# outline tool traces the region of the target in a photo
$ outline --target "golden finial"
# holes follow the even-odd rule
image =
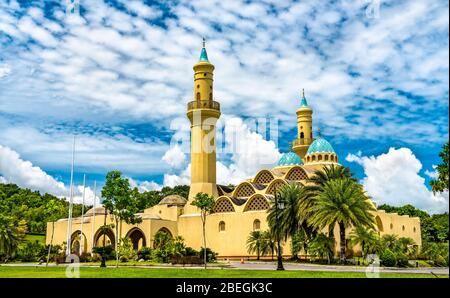
[[[305,91],[303,87],[302,90],[302,97],[305,98]]]
[[[205,48],[206,40],[204,36],[202,39],[203,40],[202,43],[203,48]]]

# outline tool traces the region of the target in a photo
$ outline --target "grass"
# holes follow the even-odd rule
[[[318,271],[286,271],[264,270],[215,269],[210,269],[206,270],[200,269],[167,268],[126,268],[122,267],[116,268],[112,267],[102,268],[81,267],[80,272],[80,278],[366,278],[365,273],[355,272],[340,272]],[[28,267],[0,266],[0,278],[65,278],[66,267],[43,267],[42,266]],[[379,277],[386,278],[436,278],[430,274],[412,274],[390,273],[381,273]],[[447,275],[442,275],[441,278],[447,278]]]
[[[26,233],[25,238],[23,243],[28,242],[34,242],[38,241],[40,244],[45,245],[45,235],[33,234],[27,234]]]

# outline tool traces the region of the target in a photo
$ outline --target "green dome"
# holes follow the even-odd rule
[[[320,137],[317,138],[317,139],[313,141],[313,142],[309,147],[306,154],[320,153],[324,152],[329,153],[335,153],[334,149],[328,141]]]
[[[299,165],[303,164],[303,162],[299,156],[295,153],[291,151],[290,152],[284,153],[281,157],[278,162],[278,166]]]

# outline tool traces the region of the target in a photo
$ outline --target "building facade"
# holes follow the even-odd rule
[[[276,167],[259,171],[252,177],[231,188],[216,183],[216,146],[215,139],[216,123],[220,116],[220,104],[213,99],[213,78],[214,66],[210,63],[204,44],[198,63],[194,65],[194,85],[193,100],[187,104],[187,116],[191,124],[191,184],[188,199],[173,195],[165,198],[157,205],[137,214],[142,220],[141,224],[130,225],[123,223],[117,236],[114,229],[105,230],[100,228],[105,224],[114,224],[113,218],[101,207],[90,209],[83,217],[72,219],[71,249],[78,252],[91,252],[92,246],[102,246],[104,242],[113,246],[119,237],[129,237],[135,249],[145,246],[152,246],[153,237],[159,231],[164,231],[173,236],[179,235],[183,237],[187,246],[198,249],[202,246],[203,240],[199,210],[190,203],[199,191],[211,195],[216,199],[213,213],[208,216],[206,227],[206,243],[213,251],[218,252],[220,258],[234,258],[249,257],[246,245],[247,238],[252,231],[259,230],[263,231],[268,229],[267,216],[270,201],[278,188],[288,183],[297,183],[305,185],[314,172],[326,166],[339,164],[338,157],[331,144],[319,134],[313,139],[313,111],[308,104],[303,91],[297,113],[297,137],[292,143],[292,151],[283,154]],[[374,214],[379,235],[390,234],[412,238],[417,246],[421,246],[420,219],[377,210]],[[67,241],[68,219],[61,219],[56,222],[47,224],[47,244],[50,240],[54,228],[53,244],[61,244]],[[339,247],[339,229],[335,227],[336,251]],[[283,250],[286,255],[290,254],[290,245],[288,240]]]

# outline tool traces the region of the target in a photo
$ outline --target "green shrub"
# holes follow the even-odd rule
[[[154,262],[161,263],[166,263],[169,261],[170,255],[168,251],[169,250],[161,249],[154,249],[152,252],[152,259]]]
[[[408,261],[408,257],[403,253],[401,252],[396,255],[397,266],[400,267],[407,267],[409,263]]]
[[[106,245],[104,248],[103,246],[95,247],[93,248],[93,252],[100,255],[101,258],[103,252],[104,252],[107,260],[114,260],[115,258],[115,252],[112,246],[113,245]]]
[[[388,267],[394,267],[396,264],[396,258],[394,253],[389,249],[385,249],[382,253],[380,257],[381,266],[382,265]]]
[[[447,262],[446,262],[445,258],[440,255],[438,255],[434,260],[434,265],[438,267],[443,267],[447,266]]]
[[[137,256],[138,260],[141,259],[146,260],[150,260],[152,255],[152,251],[150,247],[143,247],[137,252]]]
[[[207,260],[207,262],[213,262],[215,261],[218,254],[210,249],[211,248],[206,248]],[[199,252],[199,257],[204,258],[204,248],[202,247]]]
[[[34,242],[26,242],[24,246],[23,247],[19,249],[18,255],[18,259],[21,261],[26,262],[33,262],[42,260],[46,260],[47,252],[44,245],[40,244],[38,240]]]
[[[196,250],[191,247],[186,247],[185,250],[184,255],[187,256],[197,256],[199,255],[199,251]]]

